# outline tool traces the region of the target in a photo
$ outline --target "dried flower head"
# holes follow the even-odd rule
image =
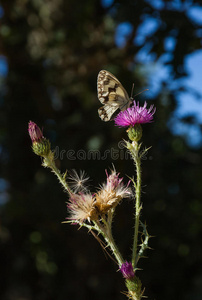
[[[145,102],[143,107],[140,107],[139,104],[134,101],[134,105],[131,107],[130,107],[124,111],[122,111],[118,114],[114,120],[115,120],[115,125],[119,126],[120,127],[127,127],[131,126],[132,127],[136,124],[150,123],[153,119],[153,116],[156,110],[156,109],[153,104],[149,109],[145,108],[147,107],[147,103]]]
[[[96,212],[94,206],[94,197],[90,194],[78,193],[80,194],[71,194],[67,207],[70,213],[70,217],[67,219],[69,219],[76,222],[74,223],[82,223],[86,220],[90,221],[96,219]]]
[[[127,262],[123,263],[120,269],[120,271],[121,271],[124,278],[128,279],[132,279],[134,276],[135,275],[132,264],[133,263],[129,262],[125,261]]]
[[[96,193],[96,197],[95,206],[99,214],[106,214],[111,208],[115,208],[120,201],[124,198],[130,197],[131,195],[131,189],[128,187],[129,183],[129,181],[126,187],[122,182],[124,178],[119,178],[119,173],[116,173],[116,170],[112,170],[111,174],[109,176],[106,171],[107,177],[107,182],[103,184],[103,185],[100,190]]]
[[[80,170],[80,171],[79,175],[74,168],[70,173],[69,171],[69,176],[66,178],[69,179],[69,183],[68,181],[70,187],[74,193],[83,192],[87,192],[87,188],[86,183],[88,182],[89,178],[85,172],[85,171]]]

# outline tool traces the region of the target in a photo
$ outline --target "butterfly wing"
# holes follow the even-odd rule
[[[119,81],[114,75],[107,71],[103,70],[101,70],[98,75],[97,83],[98,97],[100,101],[100,102],[105,105],[98,110],[99,115],[103,121],[109,121],[114,113],[117,109],[123,110],[127,109],[130,105],[131,101],[126,91],[122,85]]]
[[[118,106],[114,106],[106,104],[105,105],[101,107],[98,109],[98,113],[100,117],[103,121],[110,121],[111,118],[116,111],[119,107]]]

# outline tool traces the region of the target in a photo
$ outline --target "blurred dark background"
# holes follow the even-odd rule
[[[148,258],[140,261],[139,267],[144,270],[138,272],[149,299],[166,300],[174,299],[195,300],[202,299],[202,179],[201,120],[192,109],[198,103],[197,114],[201,112],[201,85],[198,80],[198,88],[191,85],[194,81],[187,63],[194,58],[194,71],[200,76],[202,65],[201,45],[202,27],[200,1],[182,0],[177,1],[88,0],[84,1],[62,0],[1,0],[0,12],[0,184],[0,300],[52,300],[127,299],[122,292],[126,291],[121,274],[117,272],[117,267],[106,255],[98,243],[87,230],[61,223],[67,217],[66,206],[67,197],[53,173],[41,166],[41,159],[33,154],[27,130],[29,120],[36,122],[43,130],[45,136],[50,139],[53,148],[61,154],[56,163],[62,172],[72,169],[85,170],[91,178],[92,191],[105,180],[105,169],[114,165],[122,176],[135,174],[131,159],[116,158],[94,159],[82,156],[90,150],[99,150],[103,156],[105,150],[115,149],[120,151],[119,141],[126,136],[125,130],[114,127],[113,122],[103,123],[96,112],[100,105],[97,97],[96,84],[98,72],[102,69],[110,70],[122,83],[130,95],[132,84],[135,83],[135,94],[145,89],[150,89],[135,98],[142,104],[146,100],[157,107],[154,123],[143,125],[143,146],[152,146],[147,157],[142,163],[143,173],[143,206],[142,221],[146,221],[149,233],[155,237],[150,240],[151,249],[147,254]],[[130,259],[133,228],[132,211],[134,203],[126,199],[117,209],[114,225],[115,238],[126,259]],[[75,150],[74,160],[68,157],[67,150]],[[186,99],[188,110],[184,109],[180,99]]]

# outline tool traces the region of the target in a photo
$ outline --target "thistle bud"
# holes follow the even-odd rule
[[[35,154],[44,157],[48,155],[51,150],[50,147],[50,141],[45,138],[44,137],[41,130],[34,122],[30,121],[28,126],[28,130],[30,137],[32,141],[32,148]]]
[[[133,263],[129,262],[125,261],[127,262],[123,263],[120,269],[121,272],[124,278],[128,279],[132,279],[134,276],[135,275],[132,264]]]
[[[140,280],[136,275],[135,277],[130,279],[126,279],[126,281],[125,282],[129,292],[129,294],[131,297],[131,299],[141,299],[142,297],[143,292],[142,289],[142,284]]]

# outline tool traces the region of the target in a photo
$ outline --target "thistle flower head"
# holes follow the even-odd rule
[[[131,262],[127,262],[127,261],[121,265],[120,271],[121,271],[124,278],[128,279],[132,279],[134,276],[135,275],[132,264]]]
[[[28,130],[30,137],[32,141],[32,148],[35,154],[44,157],[49,156],[51,152],[50,147],[50,142],[43,136],[42,132],[38,126],[34,122],[30,121],[28,125]]]
[[[116,189],[117,189],[121,182],[122,182],[123,178],[119,178],[119,173],[116,173],[116,172],[114,169],[109,176],[106,170],[106,172],[107,178],[106,189],[110,191]]]
[[[119,126],[120,127],[132,127],[136,124],[150,123],[153,119],[153,116],[156,110],[154,106],[152,104],[149,109],[145,108],[147,107],[147,103],[145,102],[143,107],[141,107],[140,108],[139,103],[133,102],[134,103],[132,107],[130,107],[124,111],[122,111],[118,114],[114,120],[115,120],[115,125]]]
[[[74,223],[82,223],[86,220],[90,221],[95,219],[96,217],[96,212],[94,206],[94,198],[89,192],[88,194],[80,193],[78,194],[71,194],[71,196],[67,205],[67,207],[70,213],[70,217],[67,219],[69,219],[76,222]]]
[[[89,178],[85,172],[85,171],[80,170],[80,171],[79,175],[74,168],[69,174],[70,175],[66,178],[69,179],[69,183],[70,187],[74,193],[82,192],[86,192],[87,191],[87,187],[86,184],[89,179]]]
[[[106,214],[111,208],[115,208],[120,201],[124,198],[127,198],[131,196],[131,190],[128,186],[130,182],[125,186],[122,181],[123,181],[123,178],[119,178],[119,173],[116,173],[116,169],[115,171],[114,169],[110,175],[107,174],[107,182],[103,184],[99,191],[96,194],[95,206],[99,214]]]
[[[42,131],[40,129],[37,125],[37,124],[31,121],[30,121],[28,125],[28,130],[30,137],[32,141],[32,143],[41,141],[43,137]]]

